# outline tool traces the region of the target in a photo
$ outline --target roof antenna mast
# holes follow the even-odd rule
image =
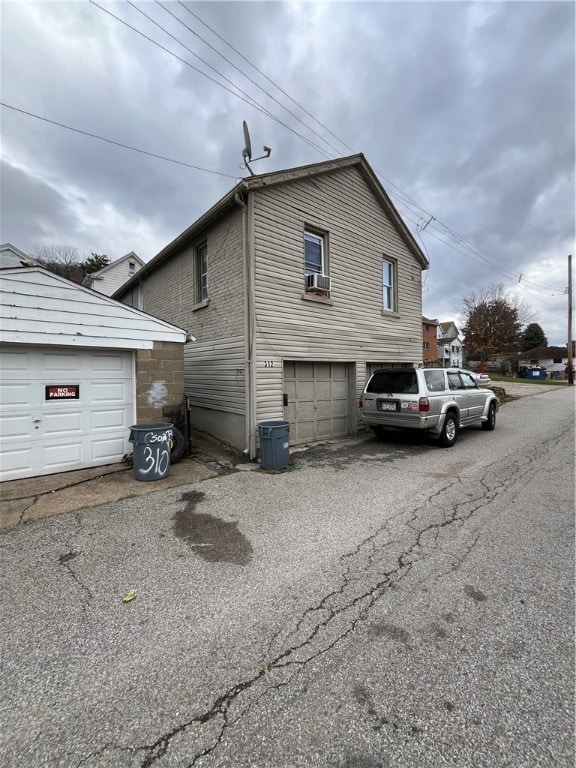
[[[268,158],[271,153],[271,148],[266,146],[262,147],[265,154],[257,158],[252,158],[252,152],[250,136],[246,121],[243,121],[244,147],[242,152],[243,162],[240,168],[246,168],[253,177],[255,175],[250,166],[250,162],[254,162],[258,160]]]

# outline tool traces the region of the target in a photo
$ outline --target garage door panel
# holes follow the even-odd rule
[[[32,445],[19,447],[9,447],[0,451],[0,472],[5,473],[14,473],[15,476],[22,477],[28,476],[24,474],[31,464],[32,460]]]
[[[79,355],[77,352],[71,353],[57,353],[45,352],[43,355],[43,363],[42,367],[48,372],[77,372],[80,367]]]
[[[129,351],[96,352],[92,349],[66,349],[35,347],[1,347],[0,432],[2,439],[0,458],[0,480],[10,480],[93,466],[120,461],[129,450],[129,427],[134,421],[133,384],[133,353]],[[47,397],[46,386],[78,387],[79,398]]]
[[[76,465],[82,462],[83,458],[83,442],[80,440],[76,442],[67,441],[63,443],[57,440],[52,443],[40,447],[40,457],[43,465],[56,471],[59,471],[65,467],[68,468],[72,465]]]
[[[125,442],[120,438],[116,438],[114,439],[108,439],[94,440],[91,445],[92,449],[92,460],[101,462],[114,461],[119,454],[123,455],[125,451]]]
[[[315,408],[315,416],[317,420],[326,419],[330,419],[332,412],[332,403],[329,399],[328,401],[316,401]]]
[[[334,436],[346,436],[349,430],[348,423],[348,419],[347,414],[345,417],[332,419],[332,428]]]
[[[348,400],[348,396],[349,390],[347,381],[334,381],[332,385],[332,398],[337,399]]]
[[[32,393],[32,384],[24,382],[20,385],[16,382],[12,383],[1,382],[0,387],[0,403],[2,403],[3,409],[8,406],[25,406],[31,401]]]
[[[125,357],[120,354],[114,355],[110,355],[95,354],[92,359],[93,361],[93,370],[100,372],[126,372],[126,364]]]
[[[320,381],[316,383],[314,391],[314,395],[316,400],[330,400],[331,396],[332,396],[331,383],[330,381]]]
[[[90,400],[95,404],[102,403],[121,402],[125,402],[127,398],[127,384],[123,382],[116,383],[106,382],[94,383],[91,386]]]
[[[53,413],[45,415],[42,420],[42,437],[57,437],[62,435],[74,433],[78,434],[83,432],[83,411],[79,410],[74,412],[65,412]]]
[[[0,416],[0,438],[4,440],[13,439],[28,439],[29,435],[30,422],[30,418],[29,414],[9,414]]]
[[[128,428],[129,426],[129,415],[125,408],[117,408],[119,409],[100,410],[92,414],[92,428],[96,430],[119,428],[123,427]]]

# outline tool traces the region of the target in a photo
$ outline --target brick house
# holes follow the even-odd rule
[[[288,420],[291,444],[357,433],[356,404],[368,375],[378,366],[420,364],[422,357],[421,273],[429,263],[362,154],[331,161],[245,178],[146,265],[113,296],[187,330],[197,341],[185,349],[185,389],[190,398],[195,426],[246,451],[251,458],[257,454],[258,423],[265,420]]]
[[[436,364],[438,357],[437,347],[438,321],[435,319],[431,319],[424,317],[422,319],[422,337],[423,341],[422,348],[422,356],[424,364]]]

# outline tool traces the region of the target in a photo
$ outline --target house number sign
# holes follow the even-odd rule
[[[274,361],[266,360],[264,362],[264,367],[267,368],[273,368],[274,366]]]
[[[45,385],[45,400],[60,400],[79,399],[79,384],[73,385]]]

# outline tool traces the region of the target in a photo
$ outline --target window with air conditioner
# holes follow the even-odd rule
[[[322,292],[326,293],[330,291],[330,277],[328,276],[327,255],[327,235],[318,231],[306,230],[304,234],[304,267],[305,291]]]

